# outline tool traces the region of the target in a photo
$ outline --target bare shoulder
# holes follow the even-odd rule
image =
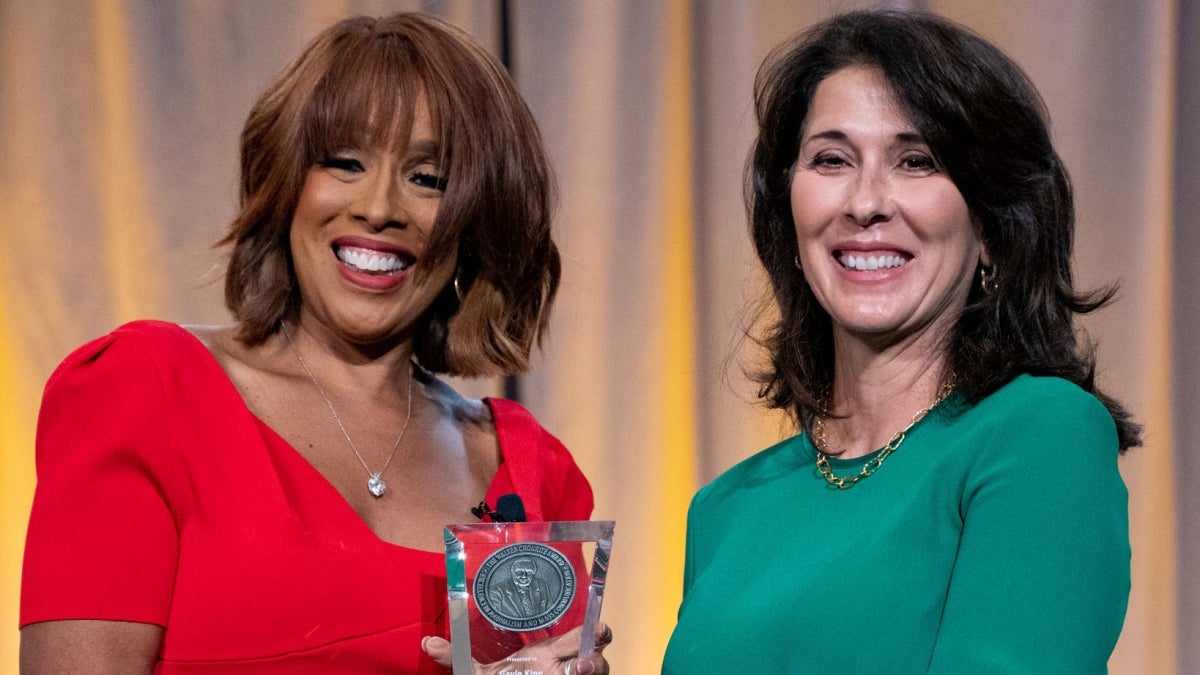
[[[237,338],[237,327],[233,325],[213,326],[200,326],[190,325],[183,327],[190,332],[209,350],[249,407],[258,414],[264,410],[265,401],[274,396],[272,392],[278,392],[281,383],[288,380],[287,354],[270,341],[259,345],[248,345]]]
[[[279,370],[278,364],[279,358],[278,349],[266,345],[248,345],[237,338],[237,325],[186,325],[182,327],[188,331],[208,349],[231,377],[240,372],[248,371],[262,371],[273,372]]]
[[[467,431],[495,434],[493,415],[488,405],[482,400],[464,396],[448,383],[418,365],[414,370],[415,377],[424,387],[444,418],[451,420]]]
[[[185,330],[189,332],[220,360],[222,355],[228,354],[230,345],[237,342],[234,336],[236,327],[232,325],[205,325],[192,324],[180,326]]]
[[[19,667],[21,675],[34,675],[73,672],[151,673],[163,637],[163,628],[157,625],[137,622],[97,620],[58,620],[31,624],[21,629]]]

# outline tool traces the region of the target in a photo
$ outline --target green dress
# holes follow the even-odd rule
[[[792,437],[739,463],[696,494],[689,509],[684,597],[662,669],[668,675],[767,673],[1102,673],[1122,627],[1130,585],[1127,492],[1117,468],[1118,446],[1114,422],[1101,402],[1071,383],[1057,378],[1021,376],[973,407],[954,395],[912,428],[903,444],[873,476],[842,492],[827,485],[815,468],[815,449],[805,436]],[[830,461],[838,476],[855,475],[869,457]]]

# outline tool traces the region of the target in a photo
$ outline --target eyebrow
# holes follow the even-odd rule
[[[806,138],[801,137],[803,142],[807,142],[813,140],[823,139],[834,140],[846,140],[847,137],[845,133],[837,130],[829,130],[812,134]]]
[[[420,155],[435,158],[440,157],[442,150],[441,145],[438,141],[430,139],[410,141],[407,145],[405,153],[409,155]]]
[[[839,130],[834,129],[815,133],[807,137],[802,139],[802,143],[806,143],[812,140],[821,140],[819,139],[844,141],[848,138],[846,134]],[[895,135],[895,140],[904,143],[926,143],[925,139],[918,133],[914,132],[902,132]]]

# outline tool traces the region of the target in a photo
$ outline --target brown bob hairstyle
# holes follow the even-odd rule
[[[287,235],[306,174],[314,164],[343,148],[386,145],[389,137],[408,139],[414,117],[413,103],[424,96],[439,139],[446,187],[426,254],[435,260],[456,258],[458,293],[453,282],[443,289],[423,318],[414,338],[414,352],[422,366],[432,371],[464,376],[484,376],[525,371],[531,349],[545,325],[560,276],[560,258],[549,231],[555,184],[535,121],[501,63],[466,33],[437,19],[412,12],[380,18],[356,17],[341,21],[319,34],[254,105],[242,132],[240,210],[221,243],[233,246],[225,279],[225,301],[239,324],[238,338],[249,345],[262,343],[298,314],[300,299]]]

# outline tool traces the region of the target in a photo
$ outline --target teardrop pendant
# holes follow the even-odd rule
[[[386,491],[387,487],[386,483],[382,480],[379,473],[372,473],[368,481],[368,489],[374,497],[378,498],[383,496]]]

